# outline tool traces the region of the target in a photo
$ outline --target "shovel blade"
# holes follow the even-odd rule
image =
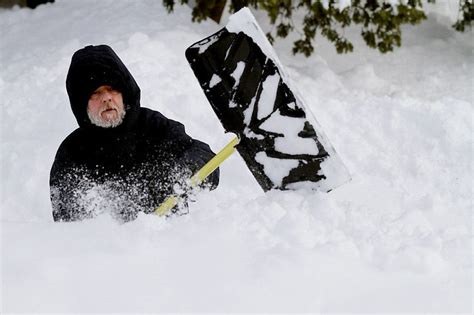
[[[350,179],[347,170],[314,119],[311,123],[308,114],[309,110],[305,107],[303,102],[289,86],[285,73],[273,50],[248,9],[235,13],[231,18],[232,24],[212,35],[190,46],[186,51],[186,57],[208,100],[225,130],[236,134],[241,139],[236,148],[263,190],[279,189],[284,190],[291,189],[306,188],[324,191],[329,191]]]

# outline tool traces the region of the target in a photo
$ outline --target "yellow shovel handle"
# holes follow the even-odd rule
[[[232,154],[236,151],[235,146],[239,143],[239,139],[240,138],[236,137],[230,142],[209,161],[199,170],[192,176],[190,180],[190,185],[192,189],[200,184]],[[162,216],[168,213],[172,208],[178,204],[181,198],[176,195],[172,195],[165,200],[159,207],[155,209],[154,213]]]

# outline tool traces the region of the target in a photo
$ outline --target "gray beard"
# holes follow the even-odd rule
[[[119,116],[115,119],[110,121],[106,121],[101,118],[100,115],[96,116],[94,116],[87,108],[87,112],[89,119],[93,125],[104,128],[113,128],[118,126],[122,123],[126,113],[126,110],[118,111]]]

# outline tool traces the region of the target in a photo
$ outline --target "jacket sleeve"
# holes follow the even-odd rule
[[[164,124],[166,139],[172,143],[171,145],[177,149],[177,158],[180,160],[184,167],[190,170],[191,175],[198,171],[203,166],[212,158],[215,156],[208,144],[192,138],[186,134],[184,125],[176,121],[165,118]],[[202,185],[211,189],[215,189],[218,185],[219,181],[219,169],[217,168],[213,173],[209,175]]]

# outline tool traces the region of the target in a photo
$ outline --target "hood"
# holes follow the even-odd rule
[[[87,105],[91,94],[99,87],[103,85],[108,85],[121,92],[124,101],[126,113],[123,123],[119,126],[111,129],[123,129],[132,124],[137,115],[140,105],[140,89],[131,74],[115,52],[108,45],[100,45],[96,46],[87,46],[75,52],[72,58],[66,81],[66,87],[72,110],[80,127],[95,128],[105,129],[92,125],[87,115]]]

